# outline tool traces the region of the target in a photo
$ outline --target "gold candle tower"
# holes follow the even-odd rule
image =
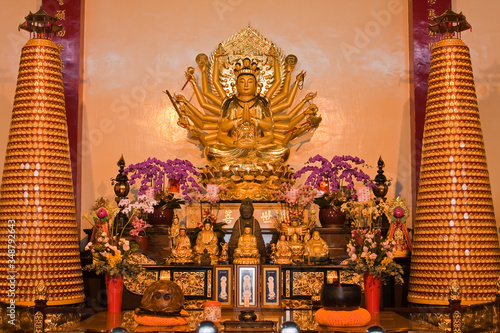
[[[59,50],[47,35],[60,30],[61,26],[53,25],[56,20],[41,9],[34,14],[30,12],[20,29],[28,30],[34,38],[30,39],[22,49],[21,57],[0,194],[0,301],[9,304],[14,300],[16,305],[34,305],[36,286],[43,282],[47,289],[47,305],[56,305],[80,303],[84,301],[83,285],[73,190],[61,65]]]
[[[444,305],[448,304],[450,286],[455,279],[460,284],[462,304],[484,303],[495,300],[495,288],[500,272],[500,253],[490,185],[476,96],[469,50],[462,40],[458,38],[459,32],[471,28],[462,13],[457,14],[449,10],[433,20],[437,23],[429,27],[431,31],[445,35],[432,49],[423,142],[421,171],[415,219],[408,301],[414,303]]]

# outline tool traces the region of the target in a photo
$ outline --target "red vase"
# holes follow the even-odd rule
[[[135,236],[134,240],[137,242],[143,252],[144,252],[148,251],[149,247],[149,236],[145,235],[146,236]]]
[[[108,313],[117,313],[121,312],[122,299],[123,289],[123,276],[114,277],[106,273],[106,285],[107,301],[107,305]]]
[[[364,275],[364,283],[365,301],[365,305],[368,312],[373,313],[380,313],[380,284],[381,280],[380,277],[374,277],[372,274],[366,273]]]
[[[318,216],[322,227],[329,228],[343,228],[345,224],[346,214],[339,209],[332,207],[326,207],[321,209],[320,207]]]

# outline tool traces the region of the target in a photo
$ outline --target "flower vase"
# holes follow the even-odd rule
[[[365,301],[365,305],[368,312],[373,313],[380,313],[380,289],[381,291],[380,284],[381,280],[380,277],[375,277],[369,273],[364,273],[364,283]]]
[[[174,215],[174,209],[172,208],[167,208],[155,207],[153,213],[149,214],[148,215],[148,222],[153,226],[171,226]]]
[[[148,235],[143,235],[145,236],[135,236],[134,240],[136,241],[143,252],[147,252],[149,248],[149,241],[150,239]]]
[[[121,312],[122,299],[123,289],[123,276],[111,276],[108,274],[106,274],[106,283],[107,305],[108,313],[117,313]]]
[[[322,227],[329,228],[334,228],[341,229],[345,226],[346,214],[339,209],[329,206],[331,207],[327,207],[321,208],[320,207],[318,216]]]

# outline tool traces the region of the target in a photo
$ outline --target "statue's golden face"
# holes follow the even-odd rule
[[[236,86],[238,94],[238,96],[251,96],[256,94],[257,85],[255,77],[252,75],[240,75],[237,80],[237,84]]]

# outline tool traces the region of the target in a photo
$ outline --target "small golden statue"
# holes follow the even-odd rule
[[[175,239],[175,248],[172,248],[169,263],[177,263],[182,264],[193,263],[193,252],[191,248],[190,238],[186,235],[186,230],[184,227],[180,227],[178,236]]]
[[[260,255],[259,251],[257,247],[257,239],[252,233],[252,229],[250,225],[246,225],[244,228],[244,233],[239,238],[238,242],[238,246],[235,250],[233,256],[233,264],[260,264]]]
[[[329,248],[327,243],[321,237],[319,231],[314,231],[310,240],[306,243],[304,252],[304,256],[308,263],[323,263],[328,262],[329,258]]]
[[[292,262],[295,264],[302,264],[303,262],[304,248],[304,244],[302,240],[297,233],[294,233],[288,240],[289,246],[291,250],[292,254]]]
[[[306,72],[298,73],[295,83],[291,84],[293,70],[297,62],[297,57],[293,55],[284,56],[281,50],[254,29],[249,26],[239,33],[218,45],[210,58],[205,54],[200,54],[195,58],[201,72],[201,90],[196,80],[194,67],[189,67],[185,74],[187,79],[192,85],[200,110],[182,95],[169,96],[179,116],[178,125],[184,128],[203,145],[205,154],[211,165],[203,170],[203,183],[224,185],[229,191],[226,199],[242,199],[246,197],[259,200],[272,199],[271,193],[292,175],[288,167],[284,164],[290,155],[289,142],[306,132],[319,126],[321,119],[317,114],[318,109],[314,104],[310,104],[316,93],[308,93],[298,104],[291,108],[298,90],[302,87]]]
[[[460,300],[461,298],[460,294],[461,290],[460,284],[459,283],[457,279],[455,279],[451,281],[449,285],[449,299],[452,300]]]
[[[203,227],[203,231],[202,229],[197,236],[196,243],[193,249],[195,253],[195,257],[194,259],[195,263],[200,264],[201,257],[204,253],[204,249],[210,257],[212,266],[218,263],[218,256],[219,252],[218,245],[218,239],[216,233],[212,229],[212,224],[209,219],[205,219]]]
[[[280,238],[276,244],[275,259],[275,264],[292,264],[292,252],[291,250],[285,234],[280,234]]]
[[[176,240],[179,235],[180,231],[180,222],[178,217],[177,214],[175,214],[172,220],[172,224],[168,231],[169,238],[170,242],[170,246],[172,250],[173,249],[176,247]]]
[[[219,258],[219,261],[222,263],[228,263],[229,261],[228,247],[228,243],[222,242],[220,243],[221,247],[221,254]]]

